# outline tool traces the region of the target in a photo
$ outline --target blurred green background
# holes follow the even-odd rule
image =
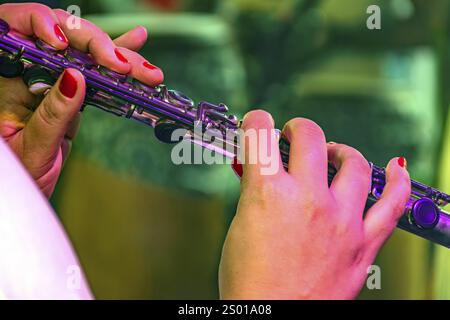
[[[227,103],[235,114],[241,115],[253,108],[265,108],[273,114],[279,128],[290,118],[299,116],[311,118],[322,126],[329,140],[346,143],[359,149],[371,161],[384,166],[391,157],[403,155],[407,158],[412,177],[450,192],[450,128],[446,129],[449,100],[450,35],[449,24],[450,2],[446,0],[177,0],[111,0],[71,1],[46,1],[48,5],[64,8],[73,4],[80,5],[82,17],[91,20],[115,38],[138,24],[147,27],[151,39],[140,53],[164,70],[167,86],[182,90],[193,99]],[[180,299],[217,299],[217,270],[222,244],[239,195],[239,182],[227,166],[174,166],[170,160],[170,147],[157,142],[149,128],[89,108],[84,112],[81,130],[52,201],[73,241],[97,298]],[[450,299],[450,252],[397,229],[376,262],[382,269],[382,290],[362,291],[361,299]],[[381,7],[381,30],[370,30],[366,27],[367,7],[375,3]]]

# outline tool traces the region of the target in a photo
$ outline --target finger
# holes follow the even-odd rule
[[[126,74],[130,72],[131,66],[125,57],[117,50],[116,46],[108,35],[98,27],[91,22],[81,19],[80,24],[80,28],[68,28],[67,19],[71,17],[69,13],[60,9],[53,10],[57,17],[64,32],[68,37],[71,47],[86,52],[90,53],[97,63],[119,73]]]
[[[362,212],[364,210],[371,184],[371,169],[368,161],[364,158],[360,152],[353,148],[343,144],[331,143],[327,144],[328,156],[328,161],[332,163],[337,170],[337,172],[331,184],[330,189],[336,200],[342,206],[352,208]],[[360,218],[362,219],[362,214]]]
[[[146,28],[142,26],[139,26],[123,34],[117,38],[113,41],[117,47],[121,47],[126,48],[133,51],[139,51],[143,47],[147,40],[148,35]]]
[[[26,36],[35,36],[57,49],[61,50],[66,48],[68,44],[68,41],[66,36],[62,30],[57,17],[51,9],[44,5],[35,3],[31,4],[13,4],[12,3],[0,5],[0,18],[6,21],[10,26],[10,28]]]
[[[296,118],[289,121],[285,126],[282,133],[290,143],[290,152],[288,170],[289,174],[301,180],[302,184],[309,186],[313,186],[321,185],[325,188],[328,188],[327,175],[328,164],[327,163],[327,152],[325,136],[322,130],[317,124],[310,120],[302,118]]]
[[[364,220],[364,225],[367,244],[372,252],[376,253],[391,234],[396,226],[405,209],[407,203],[411,192],[411,184],[409,175],[406,169],[406,160],[403,158],[394,158],[389,163],[386,169],[386,177],[387,181],[383,192],[380,198],[368,211]]]
[[[161,69],[157,67],[150,63],[140,55],[135,52],[125,48],[117,48],[130,63],[132,67],[130,73],[131,76],[151,86],[155,86],[161,84],[164,79],[164,75]]]
[[[243,145],[244,156],[239,159],[242,164],[243,161],[243,181],[256,179],[262,176],[276,175],[284,171],[282,165],[278,142],[278,138],[274,128],[274,120],[270,114],[261,110],[255,110],[246,114],[243,121],[242,127],[244,135],[240,137],[241,139],[241,148]]]
[[[74,134],[70,131],[77,117],[85,95],[85,82],[83,76],[78,70],[72,69],[67,69],[46,96],[33,114],[22,132],[24,145],[22,150],[26,150],[26,154],[21,155],[25,164],[35,176],[39,176],[39,173],[45,173],[59,151],[62,142],[69,130],[69,136]]]

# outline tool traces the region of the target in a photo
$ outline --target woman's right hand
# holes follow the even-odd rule
[[[228,232],[223,250],[219,275],[221,297],[227,299],[346,299],[355,298],[365,283],[368,268],[373,262],[379,250],[395,228],[410,195],[410,181],[404,158],[393,158],[386,167],[387,183],[380,199],[363,215],[371,182],[371,171],[368,161],[356,150],[343,144],[327,143],[323,132],[319,126],[310,120],[299,118],[288,121],[283,130],[283,135],[290,143],[289,164],[287,170],[282,165],[278,143],[267,143],[275,140],[274,121],[267,112],[251,111],[244,119],[242,127],[246,132],[257,132],[248,136],[258,138],[245,144],[245,160],[241,184],[241,195],[236,214]],[[332,162],[338,171],[329,187],[328,181],[328,162]],[[257,158],[267,154],[275,164],[270,166],[277,169],[267,174],[268,163]],[[253,155],[260,155],[254,157],[257,161],[247,161]],[[242,173],[242,168],[235,171]]]
[[[4,138],[37,183],[42,192],[48,197],[52,194],[64,162],[70,152],[71,142],[79,127],[79,111],[83,103],[85,92],[85,82],[82,74],[76,69],[66,69],[46,96],[36,96],[30,93],[21,78],[8,79],[0,77],[0,136]],[[68,27],[67,20],[70,16],[67,12],[60,9],[53,10],[41,4],[27,3],[25,4],[0,4],[0,18],[6,21],[13,30],[30,37],[37,37],[57,49],[62,50],[69,46],[82,51],[90,53],[97,63],[120,73],[127,74],[151,86],[159,85],[163,80],[163,72],[151,64],[137,52],[147,40],[147,33],[144,27],[136,27],[113,41],[105,32],[90,22],[80,19],[80,28],[74,29]]]

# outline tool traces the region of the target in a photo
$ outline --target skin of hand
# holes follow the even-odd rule
[[[410,195],[410,181],[404,158],[393,158],[386,167],[387,183],[379,201],[363,215],[370,185],[371,170],[369,164],[359,152],[347,145],[326,142],[324,134],[319,126],[310,120],[299,118],[287,122],[282,133],[290,142],[290,156],[288,170],[281,167],[275,175],[261,175],[261,164],[244,164],[239,204],[225,241],[219,272],[219,286],[222,299],[351,299],[356,297],[365,283],[368,268],[373,262],[378,252],[395,228]],[[270,115],[262,111],[252,111],[244,118],[243,129],[273,129],[274,123]],[[329,188],[327,179],[327,164],[329,160],[339,170]],[[270,152],[279,152],[277,144]],[[246,144],[245,153],[250,152]]]
[[[64,162],[70,153],[71,143],[79,127],[81,108],[85,93],[85,82],[81,73],[74,69],[67,69],[60,77],[49,93],[44,96],[36,96],[31,94],[21,78],[8,79],[0,77],[0,134],[16,154],[47,197],[51,196],[61,171]],[[148,62],[136,52],[146,43],[147,33],[144,27],[136,27],[113,41],[107,34],[90,22],[82,19],[79,30],[70,28],[66,22],[70,15],[65,11],[58,9],[53,10],[41,4],[29,3],[25,4],[0,4],[0,18],[8,22],[12,30],[27,36],[39,38],[61,51],[69,45],[74,48],[91,54],[97,63],[120,73],[127,74],[151,86],[159,85],[163,80],[163,74],[161,70]]]

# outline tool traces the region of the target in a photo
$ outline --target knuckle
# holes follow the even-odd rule
[[[116,57],[112,55],[101,55],[97,54],[96,56],[96,58],[100,65],[108,66],[112,66],[117,65],[118,61]],[[97,55],[98,56],[100,57],[97,58]]]
[[[319,218],[324,216],[330,209],[327,201],[322,198],[313,192],[304,192],[301,194],[302,204],[303,208],[305,208],[305,213],[309,216],[311,220],[315,220]]]
[[[65,10],[58,8],[56,8],[52,10],[56,13],[64,14],[63,13],[65,14],[67,12]]]
[[[250,201],[260,208],[265,208],[269,209],[273,207],[273,201],[277,201],[283,197],[279,189],[276,179],[272,178],[266,178],[262,179],[261,177],[253,176],[250,181],[246,181],[243,186],[246,191],[247,195],[246,199]]]
[[[53,12],[58,15],[65,16],[67,16],[69,13],[66,11],[62,9],[58,8],[54,9],[53,8]]]
[[[67,23],[67,21],[69,18],[70,14],[66,11],[58,8],[59,9],[52,9],[53,13],[59,21],[60,25],[62,26]]]
[[[261,186],[259,190],[260,192],[261,197],[265,199],[269,199],[273,197],[274,195],[276,196],[279,192],[279,188],[275,179],[270,178],[266,178],[261,184]]]
[[[29,9],[30,11],[42,14],[52,15],[53,11],[47,6],[39,3],[31,3]]]
[[[366,158],[357,158],[359,159],[355,159],[354,163],[355,169],[356,170],[358,171],[362,178],[369,179],[370,179],[371,175],[371,168],[369,164],[365,159]]]
[[[337,236],[341,236],[347,234],[347,233],[349,229],[349,225],[347,223],[341,222],[337,222],[339,223],[335,223],[332,227],[334,232],[332,233]]]
[[[108,33],[101,29],[97,26],[88,21],[83,21],[84,25],[89,28],[90,32],[90,40],[89,40],[91,45],[97,45],[97,46],[106,48],[110,46],[111,48],[115,46]]]
[[[112,44],[112,41],[108,33],[105,31],[96,26],[95,25],[96,32],[97,30],[98,37],[104,40],[105,41],[107,41],[107,43]]]
[[[347,145],[341,145],[339,146],[340,150],[343,155],[343,157],[344,161],[348,161],[351,162],[353,169],[357,172],[362,176],[370,178],[370,177],[372,170],[370,164],[360,152],[354,148]]]
[[[394,201],[391,205],[392,211],[392,217],[393,223],[396,223],[401,216],[401,215],[405,210],[405,204],[402,198],[395,198],[395,203]]]
[[[48,125],[52,125],[60,120],[60,116],[58,114],[55,110],[55,106],[57,102],[53,95],[49,95],[43,101],[41,107],[37,108],[37,112],[39,112],[41,117]]]

